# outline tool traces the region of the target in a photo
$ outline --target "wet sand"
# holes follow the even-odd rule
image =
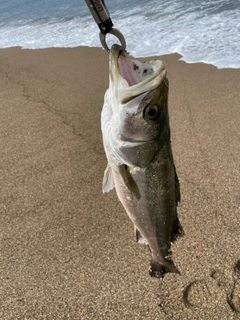
[[[240,70],[228,69],[219,70],[214,66],[203,64],[185,64],[177,54],[161,57],[166,65],[170,82],[169,107],[174,158],[181,186],[182,201],[178,211],[180,220],[185,230],[185,237],[178,240],[173,246],[173,259],[182,275],[167,274],[162,281],[148,276],[149,256],[148,248],[135,242],[132,224],[118,200],[114,191],[103,195],[101,189],[102,179],[106,161],[101,139],[100,116],[104,94],[108,86],[108,54],[100,48],[23,50],[19,48],[0,49],[0,142],[1,146],[0,169],[1,190],[0,199],[0,319],[32,319],[72,319],[167,319],[175,320],[214,319],[240,319],[240,160]]]

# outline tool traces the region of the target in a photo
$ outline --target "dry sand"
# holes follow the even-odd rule
[[[147,248],[136,243],[131,222],[124,211],[114,192],[103,195],[101,189],[102,178],[106,160],[102,145],[100,126],[100,116],[104,93],[108,86],[108,54],[101,49],[87,48],[32,50],[12,49],[0,49],[0,140],[1,146],[0,169],[1,190],[0,201],[0,319],[6,320],[71,319],[110,319],[169,319],[173,320],[196,319],[240,319],[240,160],[240,70],[229,69],[219,70],[213,66],[202,64],[188,64],[178,60],[181,56],[171,55],[161,57],[166,63],[170,84],[169,106],[174,157],[181,185],[182,200],[179,209],[179,217],[186,235],[173,246],[173,258],[182,275],[167,274],[162,281],[148,277],[149,253]]]

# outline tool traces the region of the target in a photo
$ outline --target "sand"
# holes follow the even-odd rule
[[[106,166],[106,160],[102,144],[100,125],[100,116],[104,94],[108,86],[108,54],[99,48],[23,50],[19,48],[0,49],[0,143],[1,147],[0,168],[1,191],[0,198],[0,320],[75,319],[155,319],[178,320],[190,319],[240,319],[240,160],[240,70],[230,69],[219,70],[210,64],[185,64],[177,54],[161,57],[166,65],[170,82],[169,107],[174,158],[181,185],[182,200],[179,209],[179,217],[186,234],[173,245],[173,259],[182,275],[167,274],[163,280],[151,278],[148,273],[150,255],[147,248],[135,242],[132,223],[119,202],[114,191],[103,195],[101,189],[103,172]]]

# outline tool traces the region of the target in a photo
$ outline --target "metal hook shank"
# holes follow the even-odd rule
[[[125,52],[126,46],[126,42],[123,35],[122,34],[118,29],[112,28],[108,33],[112,34],[117,37],[121,44],[122,48],[122,50],[124,50]],[[104,34],[100,32],[99,36],[100,38],[101,43],[104,48],[107,52],[110,52],[110,50],[107,44],[106,43],[106,34]]]

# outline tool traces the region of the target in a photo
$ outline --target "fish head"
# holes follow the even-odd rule
[[[122,159],[128,160],[135,165],[144,166],[148,163],[159,148],[161,143],[169,133],[168,102],[168,81],[164,64],[161,60],[153,60],[145,62],[141,62],[130,58],[127,53],[122,51],[120,46],[113,45],[110,52],[110,82],[108,94],[107,103],[111,108],[111,128],[115,143],[115,153],[121,154]],[[138,153],[138,160],[134,162],[134,154]]]
[[[145,141],[153,140],[158,137],[163,128],[163,122],[168,123],[168,80],[166,76],[166,70],[162,60],[154,60],[146,62],[140,62],[136,60],[131,60],[129,56],[118,46],[114,45],[111,50],[110,57],[110,87],[116,100],[115,105],[116,122],[118,122],[118,130],[124,140]]]

